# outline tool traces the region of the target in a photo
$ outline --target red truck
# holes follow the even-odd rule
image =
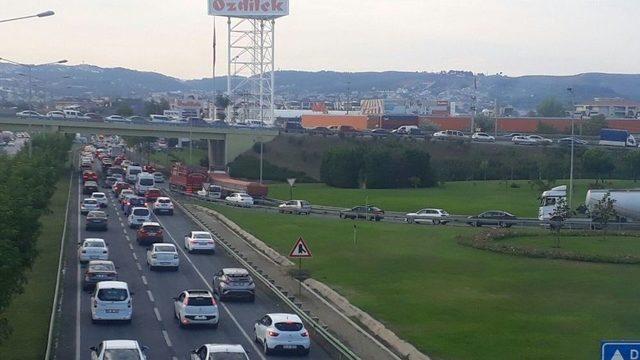
[[[221,172],[214,172],[209,175],[209,179],[210,183],[221,187],[224,196],[225,196],[231,193],[238,192],[246,193],[255,198],[263,198],[267,196],[268,192],[268,188],[266,185],[255,182],[241,180],[230,177],[227,173]]]
[[[169,181],[170,188],[174,190],[184,191],[194,193],[202,189],[204,183],[207,181],[208,175],[206,170],[202,168],[198,168],[188,167],[181,164],[177,164],[172,167],[171,175]]]

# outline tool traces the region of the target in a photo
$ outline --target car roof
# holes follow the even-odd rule
[[[213,295],[208,290],[202,289],[188,289],[183,291],[187,292],[189,295],[198,296],[208,296],[213,297]]]
[[[83,242],[92,241],[98,241],[105,242],[105,240],[100,238],[85,238]]]
[[[83,202],[86,201],[98,201],[94,198],[90,198],[92,197],[89,198],[85,198],[84,197]]]
[[[192,234],[206,234],[211,235],[211,233],[206,231],[192,231]]]
[[[159,223],[155,222],[143,222],[142,226],[162,226]]]
[[[91,260],[90,262],[89,260],[88,266],[95,265],[109,265],[107,264],[113,265],[115,266],[113,262],[114,261],[106,260]]]
[[[99,288],[109,288],[124,289],[128,289],[128,285],[126,282],[120,281],[101,281],[95,285]]]
[[[103,341],[104,348],[109,349],[138,349],[140,348],[138,342],[134,340],[107,340]]]
[[[224,352],[233,353],[240,353],[247,354],[242,346],[243,345],[235,344],[205,344],[206,347],[209,352],[218,353]]]
[[[242,268],[223,268],[222,270],[224,274],[229,275],[248,275],[249,273],[246,269]]]
[[[132,211],[133,210],[141,209],[150,210],[146,207],[133,207]]]
[[[168,197],[158,197],[157,200],[170,200],[168,201],[172,200]]]
[[[269,313],[271,314],[266,314],[275,322],[297,322],[302,323],[302,321],[299,316],[295,314],[279,313]]]

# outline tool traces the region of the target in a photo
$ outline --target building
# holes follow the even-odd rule
[[[575,105],[575,113],[581,115],[589,117],[597,115],[603,115],[607,118],[640,118],[640,103],[638,102],[617,98],[594,98],[594,100]]]

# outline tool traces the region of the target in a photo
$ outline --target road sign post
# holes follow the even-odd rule
[[[640,359],[640,341],[603,341],[601,344],[601,360],[628,360]]]
[[[289,255],[290,258],[297,258],[299,263],[298,275],[302,275],[302,258],[311,258],[312,255],[308,246],[302,236],[300,236],[294,245]],[[298,296],[300,297],[301,293],[301,288],[302,280],[298,278],[299,282]]]
[[[287,182],[289,183],[290,187],[290,200],[293,200],[293,187],[296,181],[296,178],[287,178]]]

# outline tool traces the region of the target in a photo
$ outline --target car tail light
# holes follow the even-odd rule
[[[276,337],[280,334],[274,331],[270,330],[267,333],[268,336],[272,337]]]
[[[174,257],[174,259],[178,259],[179,258],[177,254],[175,254]]]
[[[307,331],[303,331],[300,335],[303,337],[307,337],[309,336]]]
[[[81,252],[82,254],[86,254],[86,250],[82,250]]]
[[[157,255],[156,254],[152,254],[151,258],[152,257],[154,259],[158,258],[157,257]]]
[[[127,307],[130,308],[131,308],[131,299],[129,299],[127,303]]]
[[[186,325],[187,324],[189,324],[189,320],[185,318],[183,318],[182,321],[182,323]]]

